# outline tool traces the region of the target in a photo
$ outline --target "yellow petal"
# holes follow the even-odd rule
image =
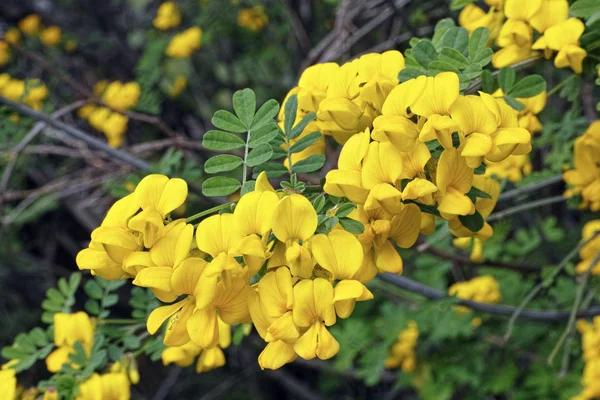
[[[193,257],[185,260],[173,271],[171,278],[171,287],[174,292],[179,295],[186,294],[192,295],[200,278],[206,267],[207,263],[204,259]]]
[[[322,278],[317,278],[313,280],[302,280],[294,286],[294,305],[293,312],[294,322],[300,327],[308,327],[316,319],[322,320],[329,326],[335,323],[335,310],[333,306],[333,288],[329,282]]]
[[[481,133],[471,133],[465,140],[465,145],[462,149],[461,154],[464,157],[483,156],[487,154],[492,148],[494,143],[490,135]]]
[[[584,31],[585,27],[582,21],[576,18],[570,18],[570,19],[550,27],[545,31],[544,36],[549,47],[554,50],[560,50],[570,45],[578,45],[580,37]]]
[[[222,214],[211,216],[200,222],[196,231],[196,241],[199,249],[209,254],[213,257],[217,257],[221,253],[228,253],[242,236],[235,223],[235,218],[233,214]]]
[[[371,211],[380,208],[393,215],[399,213],[403,206],[401,201],[402,193],[393,186],[389,184],[378,184],[373,187],[369,193],[364,205],[364,210]]]
[[[63,346],[58,348],[48,355],[46,359],[46,365],[49,372],[54,373],[59,372],[65,363],[69,362],[69,358],[70,354],[74,353],[74,349],[70,346]]]
[[[259,192],[255,191],[247,194],[242,197],[236,206],[234,212],[235,221],[237,228],[242,236],[246,236],[252,234],[258,234],[262,236],[267,235],[271,228],[273,210],[280,199],[275,192],[267,191]]]
[[[452,119],[459,123],[460,128],[465,135],[476,132],[482,134],[490,134],[494,132],[497,126],[495,117],[487,107],[481,97],[470,95],[468,96],[460,96],[455,102],[450,109]]]
[[[150,334],[155,334],[163,323],[170,317],[182,308],[186,303],[190,299],[186,299],[170,305],[159,307],[153,310],[149,316],[147,322],[147,329]]]
[[[296,340],[300,335],[299,331],[295,324],[293,319],[292,312],[288,311],[276,320],[269,326],[267,330],[266,341],[270,342],[279,340],[283,340],[287,342],[292,342]]]
[[[150,268],[146,268],[139,272],[136,277],[132,283],[137,286],[153,288],[169,292],[171,289],[171,277],[173,273],[173,269],[170,267],[152,267]]]
[[[530,18],[529,22],[537,32],[543,33],[548,28],[566,20],[568,18],[569,8],[568,0],[542,0],[541,6],[537,13]]]
[[[184,203],[188,192],[187,183],[183,179],[177,178],[172,178],[166,183],[156,209],[163,217],[179,207]]]
[[[368,190],[362,187],[361,173],[357,170],[350,171],[344,170],[330,170],[326,176],[326,182],[324,186],[324,191],[329,194],[340,197],[346,197],[351,201],[360,204],[364,203],[368,194]]]
[[[340,153],[338,161],[338,167],[340,170],[351,171],[361,171],[361,164],[368,150],[370,139],[370,134],[368,129],[365,131],[357,134],[351,137],[344,145]]]
[[[292,194],[280,200],[273,212],[273,232],[280,241],[285,242],[290,239],[305,240],[313,235],[318,223],[316,213],[310,201],[303,196],[296,194]]]
[[[190,337],[187,330],[187,323],[194,312],[195,307],[192,301],[188,301],[174,316],[172,316],[168,323],[163,343],[169,347],[180,346],[184,345],[190,341]]]
[[[450,187],[461,193],[467,193],[471,188],[473,176],[473,169],[468,167],[463,157],[458,154],[458,150],[454,149],[445,149],[439,159],[436,179],[436,183],[440,193],[444,195]]]
[[[259,175],[256,180],[255,187],[255,191],[260,192],[268,191],[273,192],[275,192],[275,190],[272,186],[268,180],[267,173],[264,171],[259,174]]]
[[[390,142],[371,142],[367,153],[363,162],[361,174],[362,182],[362,186],[367,189],[371,189],[376,185],[382,183],[387,183],[394,184],[399,177],[402,171],[402,160],[396,148]]]
[[[191,340],[198,346],[205,349],[213,347],[217,345],[219,337],[219,329],[215,307],[205,307],[207,308],[196,310],[187,322],[187,331]]]
[[[465,195],[452,187],[448,187],[445,195],[438,198],[438,210],[442,213],[446,213],[454,215],[468,215],[474,213],[475,208],[471,200]]]
[[[375,263],[378,269],[384,272],[388,272],[397,274],[401,274],[403,270],[403,263],[401,258],[397,251],[394,247],[390,241],[386,240],[382,245],[375,250]]]
[[[415,178],[407,184],[402,192],[402,200],[406,200],[411,199],[413,200],[423,196],[426,196],[436,192],[438,188],[434,184],[426,179],[419,178]]]
[[[402,116],[408,118],[411,116],[408,111],[422,94],[426,87],[427,83],[427,79],[425,76],[421,76],[402,83],[392,90],[386,99],[382,108],[382,115],[391,115]]]
[[[434,114],[444,115],[448,115],[451,106],[459,95],[459,80],[457,75],[452,72],[443,72],[433,77],[427,77],[425,89],[417,101],[412,105],[411,110],[416,114],[421,116],[428,117]]]
[[[276,341],[268,344],[258,357],[258,361],[261,369],[277,369],[288,363],[292,362],[298,357],[294,349],[294,345],[286,343],[282,341]]]
[[[513,19],[528,21],[537,13],[540,8],[542,4],[542,0],[528,0],[527,2],[523,2],[520,0],[506,0],[504,7],[504,12],[507,17]]]
[[[392,240],[401,248],[409,248],[413,246],[417,240],[421,225],[421,213],[419,207],[414,204],[406,204],[399,214],[394,216],[391,222],[391,229],[389,235]]]
[[[135,199],[142,209],[152,209],[156,211],[165,187],[169,179],[167,176],[158,174],[152,174],[143,178],[137,186],[134,192]]]
[[[320,234],[314,237],[311,241],[311,247],[313,255],[319,265],[328,271],[333,275],[333,279],[348,279],[352,278],[363,262],[363,252],[361,244],[353,234],[343,230],[332,230],[328,235]]]
[[[413,151],[418,142],[419,134],[419,127],[412,121],[404,117],[389,115],[391,116],[381,115],[373,121],[374,128],[372,136],[374,140],[381,141],[390,141],[396,148],[399,152],[409,152]]]

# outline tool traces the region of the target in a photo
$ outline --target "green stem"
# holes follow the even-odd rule
[[[567,326],[555,346],[547,360],[547,364],[551,365],[555,356],[575,328],[578,312],[582,303],[583,295],[588,283],[591,273],[592,268],[600,261],[600,251],[594,258],[583,276],[583,280],[579,285],[575,301],[571,310]]]
[[[549,97],[554,94],[559,90],[567,83],[572,79],[578,75],[575,74],[573,74],[555,86],[547,93],[547,97]]]
[[[290,149],[290,144],[289,139],[287,134],[286,132],[285,139],[287,153],[287,157],[289,170],[290,175],[292,172],[292,161]]]
[[[146,321],[144,320],[146,319],[103,319],[105,320],[100,320],[99,319],[98,324],[104,324],[109,325],[107,324],[118,325],[124,325],[135,324]]]
[[[210,214],[214,213],[231,206],[234,203],[226,203],[221,205],[217,206],[211,208],[200,212],[191,216],[186,219],[186,223],[189,223],[197,219]]]
[[[246,183],[247,175],[247,171],[248,165],[247,167],[246,161],[249,151],[249,145],[248,145],[251,135],[251,131],[248,131],[244,149],[244,159],[242,175],[242,186]]]

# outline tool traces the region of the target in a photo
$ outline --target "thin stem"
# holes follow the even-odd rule
[[[557,276],[561,273],[572,258],[576,256],[580,249],[586,245],[600,234],[600,231],[594,233],[589,239],[581,242],[565,256],[559,264],[550,274],[547,278],[533,288],[519,305],[509,319],[507,330],[504,336],[504,340],[507,341],[511,336],[515,323],[525,308],[539,293],[543,289],[548,289],[552,284]]]
[[[242,186],[246,183],[247,175],[247,169],[248,167],[246,161],[249,151],[249,141],[251,136],[251,132],[250,129],[247,133],[247,136],[244,149],[244,158],[242,176]]]
[[[583,276],[583,280],[579,285],[575,301],[572,308],[567,325],[547,360],[547,364],[551,365],[555,356],[575,328],[577,317],[577,313],[582,303],[583,295],[588,283],[591,273],[592,268],[597,264],[600,259],[600,252],[596,254]]]
[[[575,331],[572,331],[568,337],[565,344],[563,353],[563,357],[561,365],[561,369],[559,373],[559,378],[563,379],[568,371],[570,360],[571,350],[571,346],[575,335]],[[583,310],[589,307],[595,297],[595,293],[593,291],[589,291],[583,301],[581,307]]]
[[[578,75],[575,74],[573,74],[555,86],[549,91],[548,90],[547,97],[553,96],[552,95],[554,94],[564,86],[572,79]]]
[[[537,189],[563,181],[562,175],[558,175],[551,178],[541,181],[537,182],[505,192],[500,195],[498,200],[505,200],[517,197],[522,194],[537,190]]]
[[[292,169],[292,161],[290,149],[290,144],[289,139],[287,134],[286,132],[285,139],[287,153],[288,167],[288,168],[291,175]]]
[[[225,203],[200,212],[191,216],[186,219],[186,223],[189,223],[204,216],[217,212],[228,207],[232,206],[234,203]]]
[[[513,207],[490,215],[487,219],[488,222],[498,220],[514,214],[516,214],[532,209],[546,205],[566,201],[566,198],[561,195],[551,197],[530,202]]]
[[[116,325],[124,325],[137,324],[146,320],[144,319],[105,319],[103,320],[98,320],[98,324],[104,324],[109,325],[107,324]]]

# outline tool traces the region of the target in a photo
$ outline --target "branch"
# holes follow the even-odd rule
[[[546,186],[561,182],[563,181],[562,175],[558,175],[551,178],[541,181],[537,182],[518,188],[500,194],[498,201],[511,199],[519,196],[522,194],[530,192]]]
[[[423,250],[442,259],[460,262],[460,263],[478,267],[488,267],[493,268],[506,269],[524,273],[538,273],[545,267],[541,267],[498,261],[487,261],[480,263],[473,262],[469,257],[448,253],[433,247],[429,247]]]
[[[557,196],[551,197],[530,202],[523,204],[494,213],[485,220],[489,222],[499,220],[511,215],[520,213],[535,208],[555,203],[562,202],[567,200],[563,195],[559,195]]]
[[[407,291],[412,292],[433,300],[438,300],[447,298],[446,294],[436,289],[405,277],[389,273],[378,274],[379,278]],[[524,309],[519,316],[533,321],[548,322],[560,321],[568,319],[570,315],[570,311],[554,310],[546,310]],[[482,303],[468,300],[458,299],[457,304],[465,306],[480,312],[496,315],[502,315],[506,316],[511,315],[515,312],[516,307],[507,305]],[[594,306],[580,312],[575,316],[578,318],[592,317],[600,314],[600,306]]]
[[[138,169],[146,171],[151,170],[151,166],[144,161],[136,158],[124,151],[109,147],[106,143],[79,129],[66,124],[24,105],[8,99],[0,95],[0,104],[3,104],[15,110],[36,120],[42,121],[53,127],[62,131],[86,143],[91,147],[102,151]]]

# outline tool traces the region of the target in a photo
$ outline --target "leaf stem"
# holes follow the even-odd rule
[[[247,135],[244,150],[243,170],[242,173],[242,186],[246,183],[247,177],[247,169],[248,167],[246,162],[249,151],[249,141],[251,136],[251,132],[250,129],[247,133]]]
[[[547,97],[549,97],[554,94],[559,90],[567,83],[572,79],[578,75],[575,74],[573,74],[558,84],[554,86],[551,90],[547,92]]]
[[[146,319],[103,319],[105,320],[100,320],[99,319],[98,324],[104,324],[123,325],[135,324],[146,321],[144,320]]]
[[[191,216],[187,218],[186,219],[186,223],[188,223],[207,215],[214,213],[231,206],[234,203],[225,203],[200,212]]]

